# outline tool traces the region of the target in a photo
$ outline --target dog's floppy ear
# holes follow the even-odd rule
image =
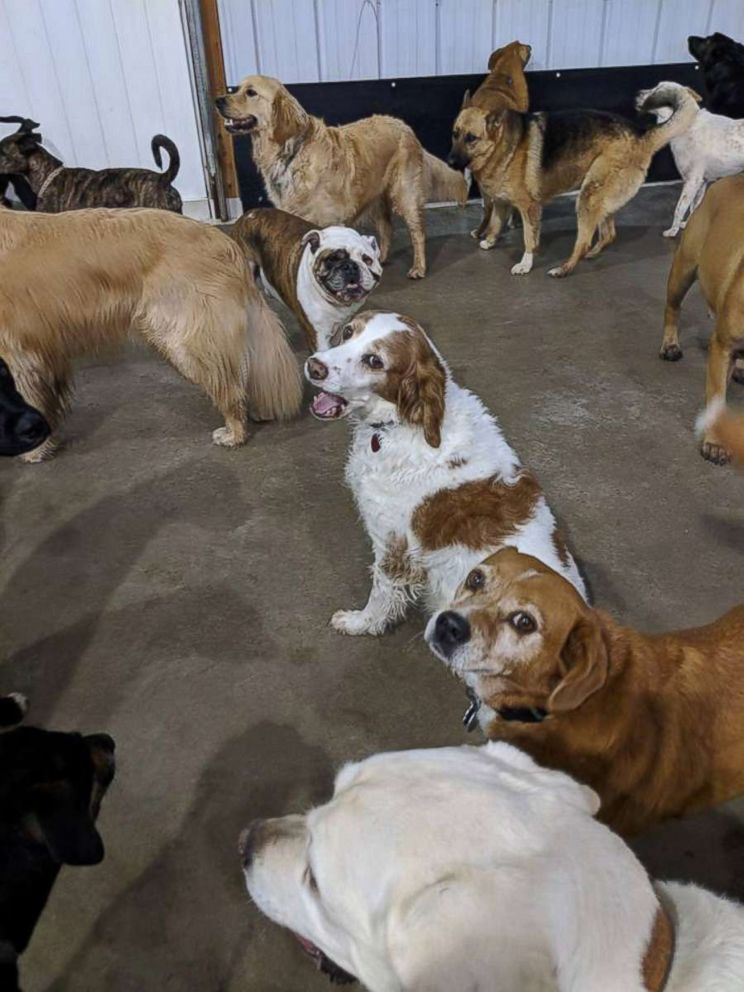
[[[690,87],[686,87],[687,91],[693,98],[699,105],[703,102],[703,98],[697,91]]]
[[[35,833],[40,834],[54,860],[62,864],[77,865],[92,865],[100,863],[104,856],[104,846],[87,808],[81,808],[68,785],[51,784],[40,788],[35,796],[33,817]]]
[[[375,255],[379,255],[379,246],[377,241],[374,236],[363,236],[368,245]]]
[[[505,46],[497,49],[492,52],[488,60],[488,64],[487,66],[489,71],[492,71],[496,63],[501,56],[505,50]]]
[[[579,618],[571,630],[562,649],[559,663],[562,678],[548,699],[547,708],[550,713],[561,713],[576,709],[605,684],[608,675],[609,657],[601,624],[595,617],[588,613]]]
[[[292,137],[302,131],[307,121],[306,114],[295,100],[281,87],[275,94],[272,104],[272,138],[277,144],[282,145]]]
[[[17,146],[23,153],[32,153],[41,144],[42,138],[40,134],[31,132],[21,131],[20,136],[17,141]]]
[[[422,427],[426,441],[431,447],[439,447],[441,442],[441,429],[445,408],[445,392],[446,378],[444,369],[439,359],[427,342],[419,329],[412,332],[416,344],[410,365],[400,380],[396,404],[402,420]]]
[[[461,110],[467,109],[471,104],[471,95],[470,90],[466,90],[462,100]]]
[[[301,244],[304,246],[309,244],[312,253],[315,254],[320,246],[321,238],[320,232],[316,230],[309,231],[303,236]]]

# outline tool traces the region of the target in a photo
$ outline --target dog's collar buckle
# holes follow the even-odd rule
[[[481,705],[480,700],[472,689],[467,689],[467,695],[470,702],[463,716],[462,721],[467,733],[471,733],[476,727],[478,720],[478,715]]]

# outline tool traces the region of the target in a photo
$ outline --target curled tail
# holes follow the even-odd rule
[[[469,185],[463,174],[451,168],[444,162],[428,152],[424,151],[424,185],[426,202],[449,202],[454,201],[460,205],[464,205],[467,200]]]
[[[650,154],[654,154],[672,140],[685,132],[692,125],[699,110],[699,98],[691,89],[673,84],[666,88],[663,83],[651,90],[639,93],[635,106],[639,112],[650,113],[665,106],[672,110],[671,116],[664,122],[656,125],[644,134],[641,140],[646,146]]]
[[[248,359],[247,388],[249,409],[252,417],[259,420],[288,419],[299,413],[303,390],[302,381],[296,359],[288,342],[284,326],[255,288],[248,305],[248,340],[247,345]]]
[[[154,159],[158,169],[162,169],[162,165],[161,148],[167,150],[169,157],[169,163],[167,169],[161,173],[165,182],[171,184],[178,174],[180,166],[180,158],[178,150],[174,142],[166,136],[157,133],[153,138],[151,144],[151,148]]]
[[[698,434],[711,435],[716,444],[721,445],[732,453],[734,459],[740,466],[744,466],[744,415],[732,413],[721,400],[715,400],[710,403],[697,420],[696,427]]]

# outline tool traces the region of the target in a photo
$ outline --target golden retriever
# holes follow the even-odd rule
[[[148,209],[117,210],[91,209],[55,214],[20,213],[2,208],[0,212],[0,349],[24,397],[45,416],[54,431],[60,424],[70,395],[73,359],[124,339],[133,331],[158,350],[184,377],[202,388],[224,416],[225,426],[213,431],[213,442],[230,448],[245,443],[247,412],[260,419],[291,416],[298,411],[302,393],[299,371],[282,326],[257,289],[239,245],[216,229],[167,211]],[[54,435],[21,458],[37,462],[52,454],[56,445]]]
[[[413,247],[413,264],[407,275],[413,279],[423,278],[426,272],[424,206],[427,201],[466,201],[468,185],[463,176],[423,149],[412,129],[399,118],[376,115],[339,127],[327,126],[324,121],[307,113],[281,82],[268,76],[256,75],[245,78],[235,92],[219,97],[215,103],[231,134],[251,134],[253,156],[272,204],[318,226],[349,225],[364,216],[377,229],[382,261],[386,260],[392,236],[392,213],[401,216],[409,231]]]

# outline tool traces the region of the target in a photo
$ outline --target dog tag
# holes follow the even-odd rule
[[[381,445],[380,438],[378,433],[373,433],[371,440],[371,448],[374,454],[380,451]]]

